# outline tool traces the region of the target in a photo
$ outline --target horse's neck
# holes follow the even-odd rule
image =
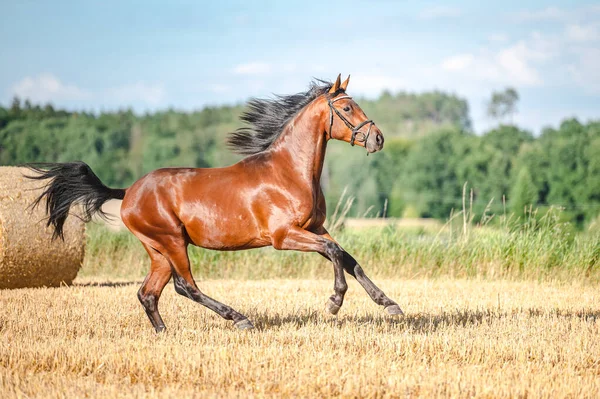
[[[320,183],[327,143],[324,133],[324,127],[319,114],[314,110],[312,106],[308,106],[303,110],[286,126],[284,131],[274,144],[273,149],[274,154],[281,156],[289,162],[289,166],[298,172],[299,177],[309,185],[318,187]]]

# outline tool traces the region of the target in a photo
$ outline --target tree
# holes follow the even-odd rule
[[[523,215],[525,209],[530,206],[536,207],[538,199],[538,194],[529,171],[526,167],[520,168],[515,184],[513,187],[509,198],[511,211],[516,215],[520,216]]]
[[[425,139],[419,140],[411,150],[405,164],[405,187],[404,196],[407,206],[414,206],[420,216],[446,219],[453,209],[461,209],[462,203],[462,187],[465,181],[460,171],[463,161],[473,149],[473,145],[477,140],[476,136],[453,129],[447,129],[439,131]]]
[[[502,125],[481,136],[481,145],[463,162],[469,173],[464,179],[469,181],[475,191],[475,196],[482,202],[474,207],[478,213],[486,207],[488,202],[493,199],[490,209],[492,213],[500,214],[504,212],[502,198],[509,195],[520,169],[515,169],[515,163],[518,155],[523,145],[534,140],[532,134],[513,126]]]
[[[11,117],[16,119],[16,118],[20,117],[21,111],[21,102],[19,97],[15,96],[12,101],[11,105],[10,110]]]
[[[513,88],[509,87],[500,92],[493,92],[491,99],[488,104],[487,111],[488,116],[501,122],[508,117],[510,125],[512,124],[514,115],[517,111],[516,105],[519,99],[518,92]]]
[[[366,114],[374,120],[386,136],[384,152],[369,156],[344,142],[330,142],[321,184],[331,213],[345,187],[349,187],[347,194],[357,198],[349,215],[362,215],[368,208],[372,216],[387,207],[386,215],[398,217],[410,215],[445,219],[462,207],[463,184],[467,181],[475,222],[484,211],[496,214],[504,213],[503,196],[507,198],[508,210],[521,215],[526,205],[537,206],[541,212],[552,204],[564,207],[563,217],[581,228],[600,213],[600,120],[583,124],[574,119],[566,120],[558,127],[544,129],[538,137],[515,126],[502,125],[480,136],[470,133],[467,102],[457,97],[439,92],[416,94],[387,92],[376,100],[359,100]],[[241,158],[226,148],[226,135],[242,125],[238,118],[244,106],[215,106],[188,113],[171,110],[138,115],[126,111],[97,114],[54,109],[50,104],[43,106],[17,98],[0,109],[0,165],[13,165],[28,162],[62,162],[80,160],[87,162],[107,185],[127,186],[146,172],[165,166],[214,167],[230,165]],[[507,116],[514,112],[518,95],[513,88],[496,94],[494,115]]]

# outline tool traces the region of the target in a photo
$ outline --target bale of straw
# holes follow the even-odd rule
[[[81,219],[72,215],[68,217],[64,227],[64,242],[59,238],[52,241],[52,228],[46,226],[45,199],[33,210],[31,204],[40,194],[44,182],[27,179],[22,175],[35,173],[25,168],[13,167],[0,167],[0,289],[31,287],[53,287],[72,283],[82,263],[85,250],[85,225]]]

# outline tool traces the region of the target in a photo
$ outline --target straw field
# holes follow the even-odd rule
[[[198,282],[204,291],[247,314],[258,329],[242,332],[206,309],[175,293],[169,284],[159,304],[168,329],[165,334],[155,335],[135,295],[140,283],[100,284],[85,279],[70,287],[11,290],[0,291],[0,397],[188,397],[543,397],[596,397],[600,389],[600,292],[595,284],[584,283],[443,279],[379,280],[381,287],[401,305],[407,316],[397,320],[389,319],[370,301],[359,285],[352,281],[344,306],[337,317],[325,315],[323,306],[332,289],[332,280],[264,280],[250,281],[210,280]]]
[[[240,331],[208,310],[176,293],[169,283],[159,304],[168,332],[156,336],[135,294],[148,268],[148,259],[137,239],[127,232],[111,232],[100,226],[88,225],[87,250],[82,269],[73,286],[0,290],[0,398],[157,397],[597,397],[600,390],[600,223],[592,224],[585,232],[575,232],[557,218],[549,218],[523,226],[505,224],[492,228],[464,228],[433,231],[389,228],[337,231],[335,236],[361,263],[378,284],[407,314],[400,319],[390,319],[373,303],[359,285],[351,279],[345,303],[337,317],[326,314],[323,307],[333,288],[332,267],[318,255],[268,250],[223,252],[189,249],[194,273],[202,291],[247,315],[257,328],[252,331]]]

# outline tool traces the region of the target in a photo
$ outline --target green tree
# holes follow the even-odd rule
[[[497,214],[503,213],[503,206],[502,201],[504,197],[508,196],[515,182],[516,176],[515,164],[521,148],[534,140],[531,133],[512,126],[502,125],[490,131],[481,136],[480,145],[464,162],[464,166],[468,171],[463,178],[470,182],[475,191],[477,202],[474,208],[476,213],[480,214],[485,206],[493,199],[490,211]]]
[[[537,137],[515,126],[502,125],[480,136],[471,133],[467,102],[458,97],[440,92],[417,94],[384,92],[377,100],[358,100],[364,110],[382,130],[386,138],[385,151],[368,157],[356,147],[334,141],[330,143],[321,182],[331,211],[347,185],[349,195],[357,197],[350,215],[361,215],[371,207],[371,216],[380,213],[387,201],[387,214],[391,216],[411,215],[446,219],[452,209],[462,209],[462,188],[465,181],[473,191],[473,210],[477,218],[493,197],[492,213],[501,214],[504,210],[501,197],[507,195],[509,209],[520,213],[525,204],[532,203],[543,209],[554,204],[565,207],[564,216],[581,228],[600,211],[600,121],[583,124],[574,119],[566,120],[558,127],[546,129]],[[13,165],[28,162],[61,162],[79,160],[87,162],[108,185],[127,186],[146,172],[166,166],[216,167],[229,165],[241,159],[226,148],[226,135],[242,125],[238,118],[243,109],[242,105],[209,107],[193,112],[164,111],[138,116],[129,111],[101,113],[71,112],[16,99],[7,107],[0,107],[0,164]],[[509,105],[498,108],[498,115],[513,115],[518,95],[507,90],[502,94],[510,100]]]
[[[493,92],[487,108],[488,116],[502,122],[507,117],[509,121],[512,125],[514,114],[518,111],[516,106],[519,99],[518,92],[513,88],[509,87],[499,92]]]
[[[527,208],[531,206],[535,208],[538,200],[538,194],[529,171],[526,167],[522,167],[519,172],[516,179],[515,184],[512,188],[509,198],[510,208],[513,213],[517,215],[522,216]]]
[[[465,182],[465,176],[460,173],[460,165],[462,161],[473,149],[473,143],[477,141],[476,136],[456,130],[443,130],[424,139],[418,141],[407,158],[405,174],[407,189],[405,193],[406,202],[417,210],[420,216],[444,219],[448,217],[453,209],[461,209],[462,203],[462,187]]]

